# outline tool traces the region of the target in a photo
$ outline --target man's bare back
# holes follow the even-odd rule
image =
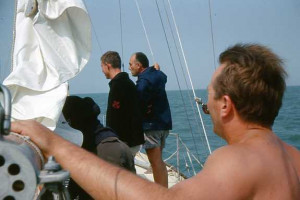
[[[291,200],[300,199],[300,185],[298,172],[300,171],[299,162],[297,165],[294,161],[299,160],[300,152],[292,148],[288,150],[286,147],[290,147],[278,139],[276,135],[269,131],[269,133],[256,133],[249,137],[237,143],[225,146],[217,150],[210,156],[201,172],[195,177],[190,179],[183,184],[179,184],[174,186],[175,191],[180,188],[185,189],[189,188],[190,192],[189,199],[196,199],[200,197],[211,199],[228,199],[232,200],[237,199],[280,199]],[[201,185],[201,188],[197,187]]]
[[[245,163],[242,164],[248,172],[251,177],[248,178],[253,181],[253,199],[300,199],[300,187],[299,176],[300,166],[295,163],[296,157],[288,151],[285,146],[286,144],[279,139],[274,133],[262,133],[258,132],[257,135],[245,142],[243,148],[247,148],[244,159]]]

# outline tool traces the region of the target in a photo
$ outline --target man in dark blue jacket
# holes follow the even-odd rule
[[[165,145],[165,141],[172,127],[171,113],[165,89],[165,85],[167,81],[167,76],[161,71],[153,67],[149,67],[149,63],[148,59],[144,53],[138,52],[132,55],[130,59],[129,66],[132,75],[138,77],[136,85],[143,117],[143,128],[145,135],[146,143],[145,141],[144,147],[146,151],[152,167],[155,182],[167,187],[168,187],[168,180],[166,166],[162,158],[162,151]]]

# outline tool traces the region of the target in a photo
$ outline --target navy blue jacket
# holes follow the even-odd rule
[[[161,70],[157,70],[153,67],[147,67],[143,72],[138,75],[138,79],[136,83],[137,90],[141,108],[143,116],[143,130],[172,130],[172,121],[170,108],[166,92],[165,87],[167,81],[167,77]]]

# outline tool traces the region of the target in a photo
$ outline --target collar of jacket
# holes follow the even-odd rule
[[[112,83],[112,82],[122,79],[128,79],[129,77],[128,73],[124,72],[121,72],[119,73],[112,79],[111,80],[109,83],[110,86]]]
[[[143,75],[150,71],[155,70],[154,67],[150,66],[152,67],[148,66],[150,67],[147,67],[144,71],[139,74],[138,73],[138,78],[143,77],[141,76],[145,76]]]

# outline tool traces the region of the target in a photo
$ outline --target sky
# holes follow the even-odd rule
[[[169,6],[168,0],[96,0],[84,0],[93,25],[92,34],[92,50],[89,62],[78,76],[70,80],[70,94],[89,93],[107,93],[109,90],[108,81],[102,73],[100,65],[100,56],[108,50],[118,51],[121,55],[124,65],[124,70],[129,73],[128,64],[130,57],[134,52],[141,51],[147,55],[151,65],[154,61],[159,63],[163,72],[168,76],[167,90],[191,89],[186,68],[188,68],[194,89],[205,89],[209,83],[211,76],[218,65],[218,57],[220,53],[230,46],[239,43],[258,43],[268,46],[283,59],[288,73],[287,85],[300,85],[300,0],[210,0],[170,0],[171,5],[183,50],[184,56],[180,47]],[[14,5],[14,0],[0,0],[0,77],[2,82],[10,71],[10,53],[12,38],[12,28]],[[151,48],[153,53],[153,58],[149,48],[136,4],[138,2]],[[156,2],[158,3],[160,14],[159,14]],[[122,30],[121,32],[120,18],[122,22]],[[120,11],[119,2],[121,2],[121,13]],[[188,66],[185,66],[184,57]],[[130,76],[134,82],[135,77]]]

